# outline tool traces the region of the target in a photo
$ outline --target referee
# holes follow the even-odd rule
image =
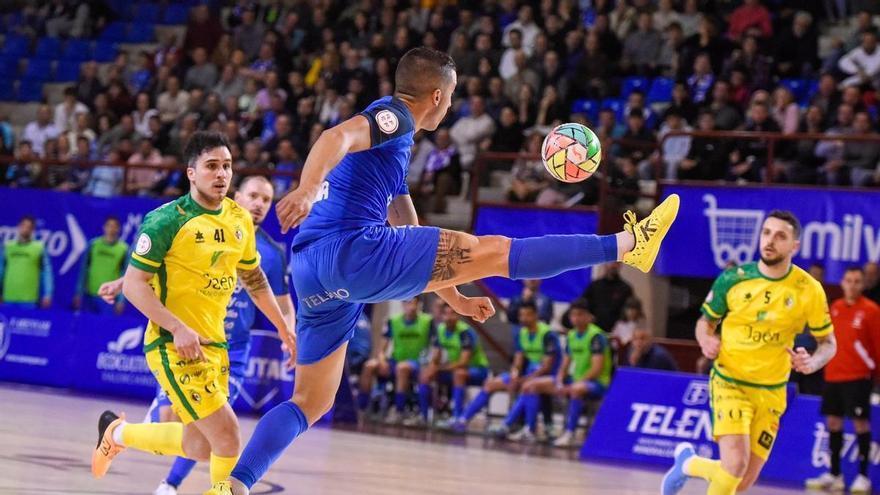
[[[872,378],[878,357],[874,347],[880,343],[880,307],[862,295],[864,284],[864,272],[858,267],[846,270],[841,285],[844,297],[833,302],[830,309],[838,345],[837,353],[824,369],[826,382],[822,399],[821,413],[827,417],[831,470],[816,478],[807,480],[807,488],[837,491],[842,491],[845,487],[841,469],[841,452],[843,444],[843,418],[852,418],[857,435],[859,474],[850,486],[850,492],[854,494],[871,494],[871,482],[867,472],[871,442],[870,421]]]

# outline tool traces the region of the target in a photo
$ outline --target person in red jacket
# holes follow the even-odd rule
[[[831,470],[816,478],[807,480],[807,488],[843,491],[844,485],[840,463],[843,440],[843,418],[847,417],[853,419],[859,451],[859,473],[850,487],[850,493],[871,493],[871,483],[867,473],[868,461],[871,444],[870,420],[872,377],[877,370],[876,363],[878,356],[877,348],[880,344],[880,306],[863,296],[864,274],[861,268],[853,267],[845,272],[841,285],[844,297],[833,302],[830,309],[838,345],[837,353],[825,368],[825,388],[822,399],[821,413],[827,417]]]
[[[729,24],[728,35],[732,40],[739,41],[742,35],[748,30],[753,27],[760,29],[762,38],[770,38],[773,34],[770,13],[767,8],[760,4],[760,0],[745,0],[741,6],[734,10],[729,19]]]

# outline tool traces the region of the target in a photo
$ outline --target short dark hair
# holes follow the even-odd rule
[[[530,301],[525,301],[521,303],[520,302],[519,310],[526,309],[530,309],[533,311],[537,312],[537,306],[534,302]]]
[[[23,222],[27,221],[34,225],[36,224],[36,220],[34,216],[29,214],[22,216],[19,221],[19,224]]]
[[[201,131],[196,131],[188,141],[184,149],[183,157],[187,167],[195,167],[197,159],[203,153],[219,147],[225,147],[229,150],[229,145],[225,135],[217,132]]]
[[[113,215],[108,215],[105,219],[104,223],[108,222],[109,221],[113,221],[118,224],[121,225],[121,221],[120,220],[117,216]]]
[[[857,272],[864,275],[864,271],[862,267],[855,265],[851,265],[853,266],[849,266],[846,268],[844,273]]]
[[[570,306],[570,310],[574,310],[576,309],[585,311],[590,312],[589,303],[586,298],[578,298],[572,302]]]
[[[792,226],[796,240],[799,239],[802,229],[800,221],[791,211],[785,210],[774,210],[769,213],[765,219],[774,218],[787,222]]]
[[[453,59],[446,53],[423,46],[409,50],[400,60],[395,72],[395,93],[415,97],[424,97],[439,87],[439,83],[448,81],[452,79],[456,69]]]

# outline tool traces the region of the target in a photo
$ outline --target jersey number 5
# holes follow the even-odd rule
[[[226,243],[225,242],[225,233],[224,229],[215,229],[215,232],[213,237],[216,242]]]

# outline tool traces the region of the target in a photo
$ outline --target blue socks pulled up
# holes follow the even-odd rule
[[[419,384],[418,389],[418,397],[419,403],[420,413],[425,420],[427,420],[429,411],[432,393],[431,386],[426,384]]]
[[[174,462],[165,480],[170,485],[177,488],[190,473],[197,463],[196,461],[187,458],[177,457]]]
[[[296,438],[308,429],[309,425],[307,419],[301,409],[294,402],[286,401],[275,407],[261,418],[250,440],[245,447],[237,464],[230,475],[241,482],[249,489],[267,472],[269,468],[292,442]]]
[[[455,386],[452,391],[453,411],[453,418],[458,418],[461,416],[463,408],[463,403],[465,390],[464,387],[459,386]]]
[[[613,235],[600,236],[594,235],[546,235],[548,236],[517,239],[512,239],[509,258],[509,279],[542,279],[552,277],[564,272],[617,260],[617,238]],[[558,254],[565,253],[564,257]]]
[[[572,398],[569,403],[569,407],[566,422],[566,430],[572,432],[576,430],[582,409],[584,400],[580,399]]]

